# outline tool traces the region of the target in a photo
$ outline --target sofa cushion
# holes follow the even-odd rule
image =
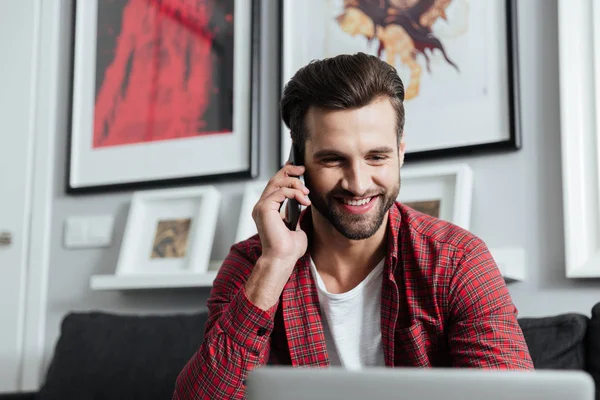
[[[585,340],[589,318],[585,315],[570,313],[550,317],[532,318],[522,318],[518,320],[523,331],[534,365],[536,369],[569,369],[581,370],[585,368]]]
[[[591,319],[588,325],[587,340],[587,369],[590,374],[594,378],[596,386],[596,399],[600,400],[600,302],[592,308]]]
[[[132,316],[93,312],[91,313],[71,313],[64,318],[61,327],[61,332],[45,382],[40,391],[39,398],[44,400],[57,399],[171,399],[177,376],[186,363],[197,350],[203,339],[204,327],[207,317],[205,313],[161,316]]]

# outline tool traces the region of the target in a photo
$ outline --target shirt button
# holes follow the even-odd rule
[[[262,327],[258,329],[257,334],[258,336],[262,336],[266,335],[267,331],[267,329],[263,327]]]

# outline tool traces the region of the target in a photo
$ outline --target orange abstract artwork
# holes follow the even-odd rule
[[[430,54],[426,52],[440,51],[446,62],[459,71],[459,67],[447,53],[442,42],[436,35],[432,27],[440,21],[447,21],[446,10],[453,0],[344,0],[343,12],[336,17],[336,22],[344,32],[352,36],[363,36],[370,41],[378,41],[379,45],[377,55],[384,58],[389,64],[397,67],[398,63],[403,64],[410,69],[410,77],[407,83],[404,99],[409,100],[419,96],[423,67],[420,63],[424,59],[426,68],[430,73]],[[418,59],[418,55],[425,56]]]

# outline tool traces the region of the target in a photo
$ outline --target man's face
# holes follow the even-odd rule
[[[398,195],[400,186],[400,167],[403,159],[404,143],[398,147],[396,129],[396,113],[388,98],[383,97],[360,109],[334,111],[311,108],[306,116],[305,125],[309,135],[305,148],[305,182],[310,191],[310,197],[313,208],[347,239],[358,240],[369,238],[377,232]]]

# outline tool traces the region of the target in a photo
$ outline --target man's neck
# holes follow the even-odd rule
[[[313,225],[312,239],[310,246],[310,253],[316,267],[328,290],[333,293],[342,293],[350,290],[361,282],[377,265],[385,256],[387,249],[387,239],[388,214],[384,217],[384,222],[377,232],[368,239],[360,240],[351,240],[346,238],[327,222],[324,218],[313,211],[312,221]]]

